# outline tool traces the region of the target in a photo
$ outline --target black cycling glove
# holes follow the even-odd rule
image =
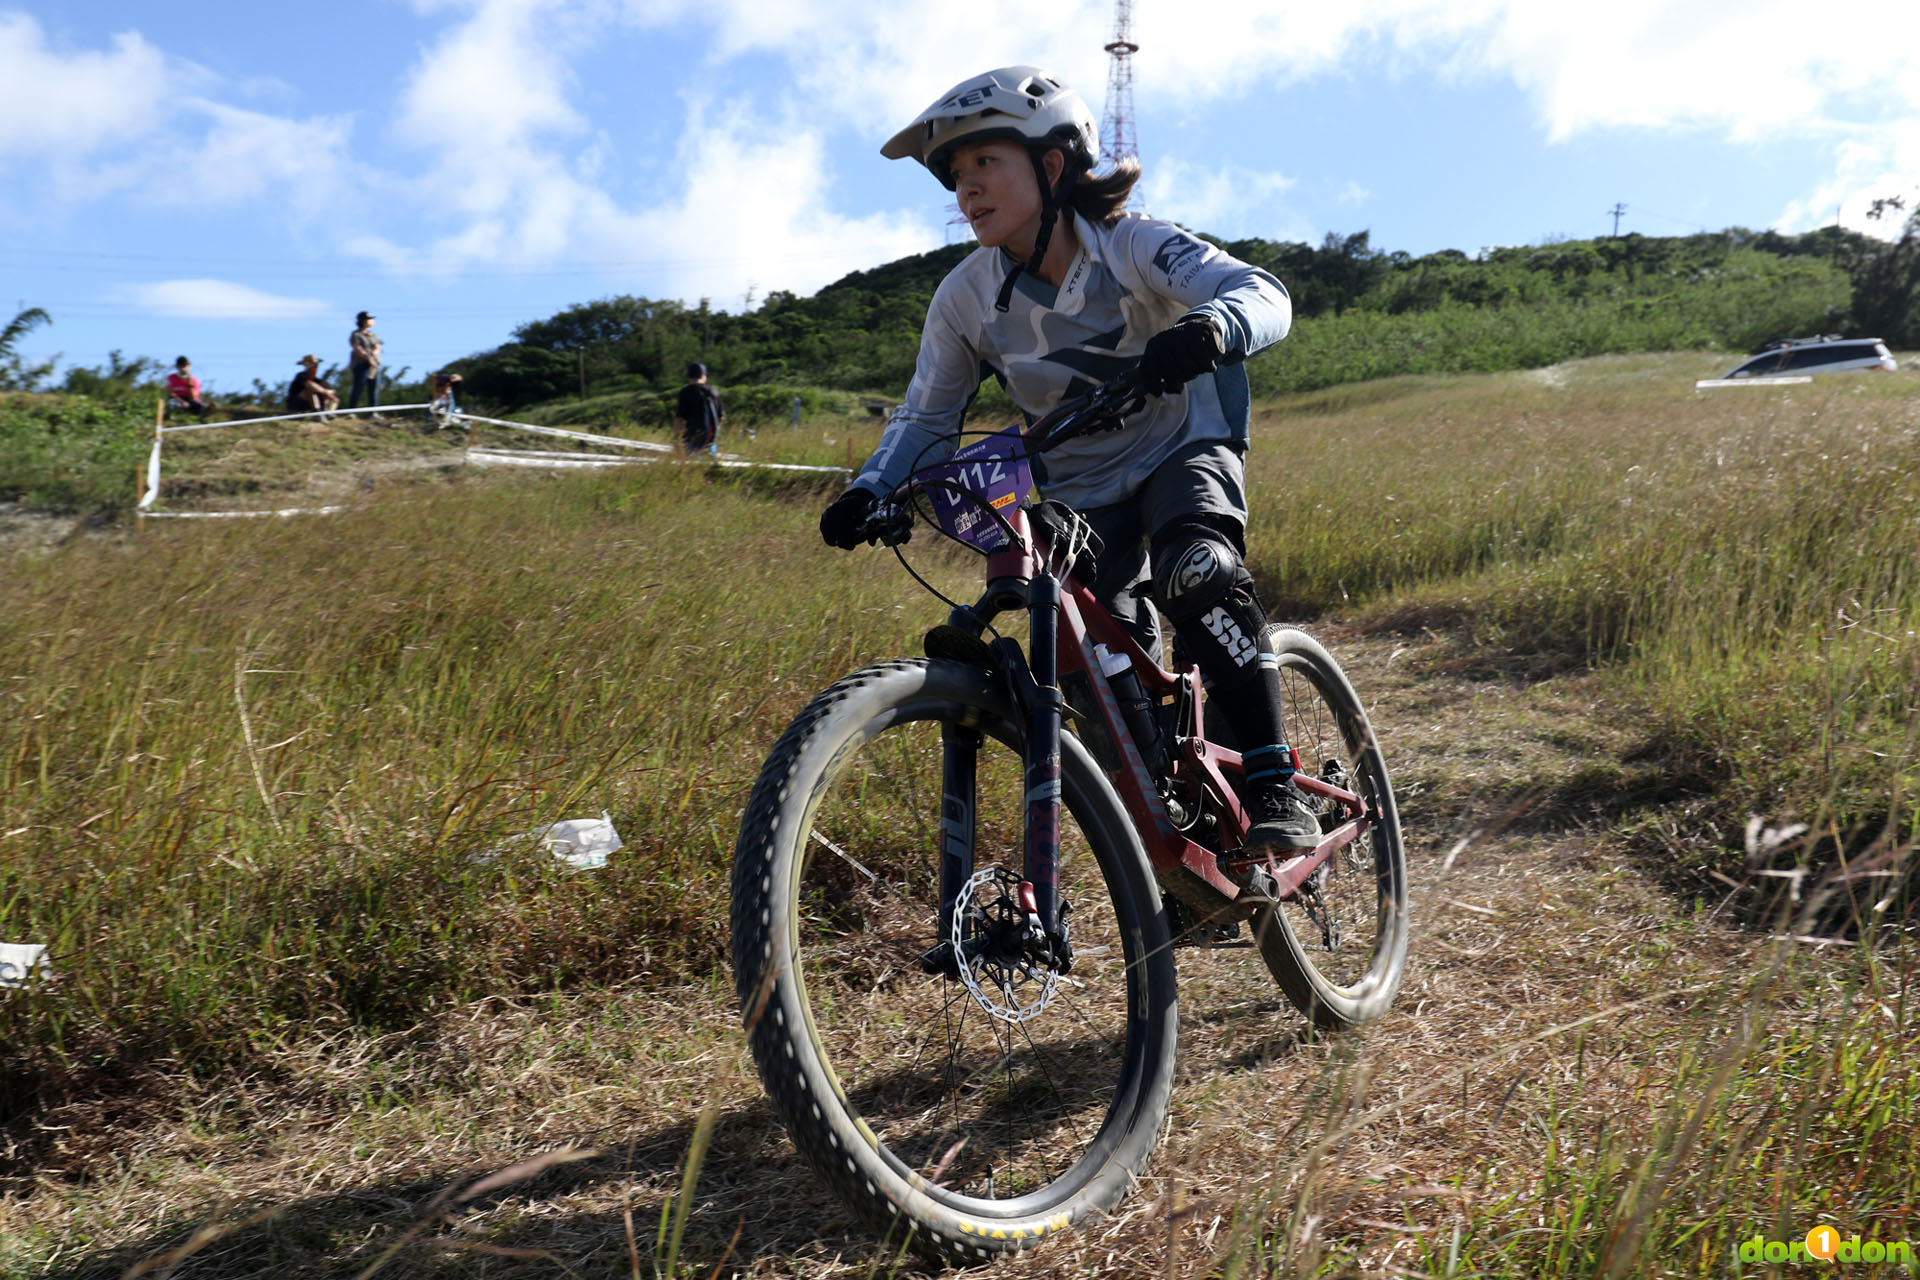
[[[819,527],[822,538],[828,545],[843,549],[853,549],[862,541],[860,531],[876,502],[876,496],[872,491],[862,488],[852,488],[825,509],[820,518]]]
[[[1149,339],[1139,363],[1146,391],[1158,395],[1171,394],[1194,378],[1217,368],[1225,353],[1223,340],[1213,321],[1202,315],[1188,315]]]

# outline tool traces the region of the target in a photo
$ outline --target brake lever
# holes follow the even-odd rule
[[[898,546],[911,541],[913,529],[912,515],[906,506],[888,498],[877,501],[861,530],[861,536],[868,545]]]

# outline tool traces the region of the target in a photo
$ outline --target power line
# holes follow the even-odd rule
[[[868,260],[873,251],[867,246],[765,257],[742,255],[577,262],[556,266],[522,266],[491,270],[458,269],[445,272],[433,272],[430,260],[420,269],[407,272],[382,263],[281,259],[275,260],[130,254],[0,247],[0,259],[19,257],[55,259],[49,262],[9,262],[12,269],[77,274],[142,274],[177,275],[185,271],[253,269],[272,271],[277,279],[325,278],[338,281],[343,270],[378,271],[397,281],[433,284],[441,280],[558,278],[629,271],[726,266],[749,263],[795,263]]]
[[[329,323],[336,308],[330,307],[323,313],[306,313],[279,315],[235,315],[223,309],[176,307],[163,310],[151,305],[107,302],[42,300],[34,304],[57,315],[102,318],[136,315],[162,319],[228,319],[247,322],[302,323]],[[509,318],[526,315],[529,305],[458,308],[413,308],[380,304],[378,314],[383,317],[398,316],[417,318],[470,317],[477,318]]]

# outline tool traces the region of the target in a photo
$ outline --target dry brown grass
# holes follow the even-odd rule
[[[256,1021],[224,1071],[149,1061],[137,1081],[114,1077],[109,1000],[68,1020],[67,1077],[31,1111],[15,1110],[32,1080],[0,1079],[14,1180],[0,1186],[0,1276],[197,1276],[654,1276],[663,1270],[689,1154],[711,1123],[678,1253],[678,1274],[825,1277],[920,1274],[847,1218],[790,1147],[743,1052],[725,974],[688,980],[715,956],[725,847],[760,752],[818,683],[880,653],[900,652],[937,612],[890,566],[797,552],[812,511],[726,507],[746,573],[791,558],[807,581],[767,574],[671,611],[723,636],[740,600],[805,590],[839,603],[827,631],[816,608],[736,644],[657,634],[655,564],[710,534],[712,506],[692,476],[647,507],[601,491],[594,520],[552,520],[491,579],[469,567],[405,575],[367,556],[345,577],[391,621],[389,706],[462,691],[438,713],[479,721],[497,682],[545,716],[491,766],[492,776],[572,786],[564,763],[599,758],[595,701],[570,719],[516,692],[555,671],[615,708],[677,697],[691,727],[613,781],[636,850],[685,881],[623,867],[592,883],[528,875],[485,890],[488,953],[461,962],[385,1026]],[[1730,928],[1731,912],[1669,897],[1619,838],[1626,824],[1664,822],[1696,783],[1641,755],[1644,710],[1566,651],[1475,649],[1422,629],[1464,593],[1443,586],[1370,631],[1315,623],[1369,702],[1400,792],[1413,872],[1414,954],[1397,1012],[1363,1034],[1315,1042],[1250,952],[1181,953],[1182,1065],[1171,1128],[1143,1188],[1111,1218],[997,1267],[1003,1276],[1594,1274],[1609,1256],[1635,1274],[1722,1275],[1727,1232],[1768,1231],[1816,1204],[1919,1237],[1920,1183],[1896,1143],[1920,1125],[1910,973],[1877,974],[1857,955],[1796,945],[1793,965],[1776,972],[1773,941]],[[186,690],[207,707],[205,740],[180,730],[180,760],[227,760],[213,812],[239,815],[213,832],[231,853],[265,810],[291,823],[346,753],[305,740],[276,757],[270,802],[235,745],[234,656],[252,634],[217,629],[195,605],[156,680],[205,672]],[[525,636],[454,680],[400,623],[419,612],[417,583],[463,619],[497,596],[540,602],[567,561],[596,565],[592,580],[567,587],[590,617],[577,626],[555,613],[552,654]],[[398,712],[384,716],[344,815],[313,805],[314,850],[358,846],[378,824],[431,812],[449,783],[388,766],[432,760],[432,736],[395,737]],[[329,557],[286,531],[219,535],[270,550],[249,614],[285,629],[270,668],[312,659],[330,633],[300,630],[308,601],[278,579],[325,581]],[[386,531],[367,513],[372,545],[490,550],[499,531],[479,510],[427,503]],[[1469,441],[1472,415],[1499,414],[1550,439],[1535,398],[1511,383],[1443,388],[1439,439]],[[1672,411],[1674,395],[1625,362],[1584,370],[1599,386],[1586,428]],[[291,741],[317,714],[282,670],[246,690],[261,741]],[[630,921],[659,922],[694,957],[642,976],[615,948],[653,945]],[[102,744],[79,754],[109,774],[79,777],[47,822],[87,819],[118,758]],[[37,625],[79,653],[105,630],[77,604]],[[1383,442],[1393,440],[1402,387],[1358,397]],[[1678,1224],[1713,1223],[1713,1253],[1681,1260]],[[207,972],[253,983],[263,962],[209,953]],[[621,630],[603,630],[602,587],[633,596]],[[238,589],[181,549],[182,581]],[[1751,1138],[1756,1165],[1707,1151],[1728,1136]],[[1886,1105],[1854,1106],[1849,1087],[1885,1084]],[[71,680],[75,658],[47,658],[42,684]],[[1873,1029],[1870,1049],[1828,1035],[1843,1025]],[[679,673],[696,658],[712,678],[692,691]],[[492,826],[521,830],[535,815],[513,808]],[[1717,1129],[1689,1138],[1683,1125],[1704,1110]],[[210,915],[178,938],[194,946],[213,931]],[[1357,507],[1334,541],[1380,512]],[[390,956],[396,919],[368,953]],[[1616,1195],[1638,1177],[1662,1195]],[[102,837],[76,833],[76,861]]]
[[[1479,1212],[1530,1187],[1542,1165],[1543,1113],[1652,1125],[1681,1039],[1709,1036],[1726,1023],[1726,982],[1759,944],[1680,912],[1590,831],[1524,789],[1572,773],[1620,742],[1620,725],[1588,676],[1563,676],[1532,684],[1436,676],[1425,662],[1438,646],[1324,631],[1372,699],[1402,786],[1414,873],[1415,957],[1397,1012],[1363,1035],[1313,1043],[1250,952],[1181,953],[1183,1064],[1169,1134],[1144,1187],[1114,1218],[996,1268],[999,1275],[1201,1276],[1238,1257],[1299,1266],[1317,1253],[1386,1276]],[[837,1277],[919,1272],[875,1248],[815,1183],[773,1119],[739,1041],[729,994],[718,982],[697,988],[598,991],[452,1008],[405,1034],[292,1040],[256,1075],[211,1092],[184,1089],[140,1122],[114,1125],[117,1146],[42,1177],[0,1200],[0,1230],[21,1242],[63,1240],[49,1276],[113,1276],[145,1261],[178,1276],[354,1275],[379,1262],[380,1276],[609,1275],[654,1274],[657,1240],[702,1113],[715,1118],[681,1252],[692,1275]],[[483,1175],[550,1153],[582,1153],[506,1186],[457,1199]],[[1345,1127],[1327,1151],[1314,1142]]]

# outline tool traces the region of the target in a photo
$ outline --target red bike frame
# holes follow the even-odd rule
[[[1206,741],[1198,724],[1202,690],[1198,669],[1190,665],[1176,673],[1162,669],[1071,572],[1059,592],[1053,661],[1033,654],[1036,677],[1048,667],[1056,681],[1078,672],[1095,694],[1095,711],[1124,763],[1113,780],[1162,886],[1190,905],[1212,907],[1205,915],[1245,916],[1270,900],[1243,887],[1221,871],[1216,851],[1190,840],[1175,824],[1094,654],[1095,643],[1128,657],[1148,696],[1157,703],[1185,692],[1180,704],[1191,710],[1175,728],[1169,752],[1171,774],[1197,783],[1203,810],[1212,813],[1227,853],[1241,847],[1248,823],[1232,781],[1243,769],[1240,754]],[[1337,803],[1346,816],[1312,851],[1284,859],[1248,857],[1239,865],[1264,868],[1273,879],[1275,897],[1289,897],[1326,859],[1364,834],[1379,819],[1356,793],[1300,771],[1294,785],[1309,796]],[[1048,545],[1023,508],[1006,515],[1016,536],[987,558],[988,600],[1025,599],[1046,562]],[[1058,787],[1053,788],[1051,818],[1029,812],[1029,848],[1034,836],[1058,838]]]

